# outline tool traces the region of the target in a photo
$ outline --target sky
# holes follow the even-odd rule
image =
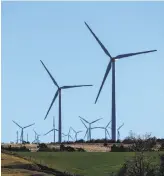
[[[106,126],[111,119],[111,72],[108,76],[96,105],[94,103],[108,63],[109,59],[105,54],[84,24],[85,20],[106,47],[112,56],[132,52],[137,52],[147,50],[157,49],[157,52],[121,59],[116,62],[116,104],[117,128],[124,123],[124,126],[120,129],[121,138],[128,136],[130,130],[137,134],[152,133],[152,136],[164,138],[163,128],[164,120],[164,81],[163,77],[164,73],[164,22],[163,18],[164,14],[164,2],[2,2],[2,92],[2,131],[2,142],[16,141],[16,131],[18,130],[20,136],[20,129],[11,121],[14,120],[23,127],[35,122],[34,126],[25,129],[24,134],[26,139],[27,132],[31,143],[34,139],[34,135],[33,128],[38,133],[42,135],[52,129],[52,119],[55,115],[56,128],[58,128],[58,98],[55,102],[46,120],[44,118],[54,95],[57,89],[39,61],[42,60],[56,80],[59,86],[83,84],[93,84],[93,87],[87,87],[63,90],[62,93],[62,132],[67,134],[70,126],[77,130],[83,131],[77,138],[83,138],[86,130],[78,116],[85,117],[89,122],[99,118],[104,118],[92,126]],[[104,131],[101,129],[92,130],[92,138],[104,138]],[[40,137],[41,142],[51,142],[53,139],[53,133]],[[75,134],[71,132],[72,136]]]

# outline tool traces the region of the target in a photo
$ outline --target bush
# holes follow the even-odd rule
[[[119,139],[115,142],[117,143],[121,143],[121,141]]]
[[[86,151],[82,148],[76,148],[76,151],[80,152],[84,152]]]
[[[49,147],[44,143],[40,143],[40,145],[39,143],[37,147],[43,149],[47,149]]]
[[[75,141],[75,143],[82,143],[86,142],[82,139]]]
[[[64,144],[61,144],[60,147],[60,151],[64,151],[73,152],[76,150],[72,147],[68,146],[65,147]]]
[[[38,152],[59,152],[60,150],[60,149],[53,147],[54,148],[50,148],[44,143],[42,143],[37,146],[39,148]]]
[[[126,139],[126,143],[128,140],[129,145],[131,142],[130,150],[133,151],[141,152],[142,151],[152,151],[152,149],[155,145],[156,147],[156,138],[154,137],[149,137],[152,135],[148,134],[148,133],[142,136],[138,135],[138,136],[131,132],[129,137],[127,138]],[[122,142],[125,143],[125,140]]]
[[[164,151],[164,143],[161,143],[160,150],[163,151]]]
[[[122,144],[119,146],[118,146],[115,144],[113,144],[111,148],[111,152],[128,152],[129,150],[129,149],[124,147]]]
[[[162,161],[160,165],[155,164],[153,160],[153,157],[149,156],[145,156],[142,151],[141,153],[136,153],[136,156],[132,159],[125,162],[125,163],[119,171],[119,172],[113,175],[118,176],[164,176],[164,166],[162,165]],[[162,157],[159,159],[163,160],[164,156],[160,156]]]
[[[1,147],[2,150],[5,150],[15,152],[20,152],[18,151],[23,152],[29,152],[31,151],[27,148],[25,147],[27,146],[16,147],[12,147],[10,144],[8,147],[2,146]]]
[[[60,151],[64,151],[73,152],[77,151],[80,152],[84,152],[86,151],[82,148],[74,148],[70,146],[66,146],[65,148],[64,144],[61,144],[60,147]]]

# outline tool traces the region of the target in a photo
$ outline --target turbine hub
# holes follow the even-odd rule
[[[119,59],[113,58],[112,61],[113,62],[117,61]]]

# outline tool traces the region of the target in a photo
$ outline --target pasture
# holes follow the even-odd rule
[[[107,173],[115,172],[119,170],[126,159],[130,159],[131,157],[135,156],[135,152],[83,152],[18,152],[19,155],[32,158],[39,163],[40,162],[47,165],[47,166],[60,171],[67,171],[73,174],[76,174],[88,176],[104,176],[109,174]],[[158,153],[154,152],[150,152],[146,153],[146,154],[154,156],[154,160],[158,161],[157,160]]]

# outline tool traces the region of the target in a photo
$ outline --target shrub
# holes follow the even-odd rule
[[[82,139],[75,141],[75,143],[82,143],[86,142]]]
[[[52,149],[48,147],[45,143],[40,143],[40,145],[39,143],[37,147],[39,148],[38,151],[39,152],[53,152],[57,150],[53,148]]]
[[[40,143],[40,145],[39,143],[37,147],[39,148],[46,149],[49,147],[44,143]]]
[[[125,162],[125,163],[119,171],[119,172],[114,175],[117,176],[163,176],[164,174],[164,166],[162,164],[158,165],[157,164],[153,162],[153,157],[149,156],[146,156],[142,153],[144,152],[140,152],[135,154],[137,155],[132,159]],[[162,159],[162,156],[161,157]]]
[[[115,144],[113,144],[111,148],[111,152],[128,152],[129,150],[129,149],[124,147],[122,144],[119,146],[118,146]]]
[[[80,152],[84,152],[86,151],[82,148],[76,148],[76,151]]]
[[[1,147],[2,150],[12,151],[13,152],[17,152],[21,151],[22,152],[29,152],[31,151],[27,148],[25,147],[27,146],[16,147],[12,147],[10,144],[8,147],[2,146]]]
[[[160,150],[164,150],[164,141],[161,145]]]
[[[133,151],[141,152],[142,151],[152,151],[152,149],[156,144],[156,138],[154,137],[149,137],[152,135],[148,134],[148,133],[143,136],[138,135],[138,136],[131,132],[130,136],[127,138],[131,143],[130,150]],[[125,140],[122,142],[125,143]]]
[[[121,141],[119,139],[115,142],[117,143],[120,143]]]

